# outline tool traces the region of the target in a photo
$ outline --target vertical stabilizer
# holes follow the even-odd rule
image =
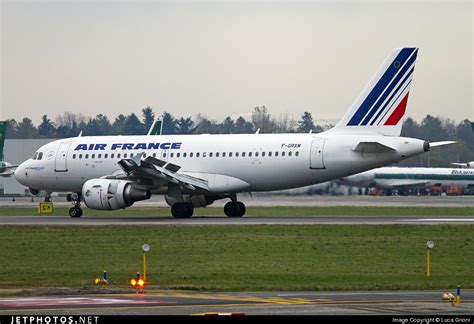
[[[394,49],[352,105],[340,122],[334,127],[333,131],[352,133],[376,134],[394,136],[400,136],[403,120],[406,111],[411,83],[418,51],[418,48],[410,47]]]

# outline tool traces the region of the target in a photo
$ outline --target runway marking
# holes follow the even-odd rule
[[[431,222],[474,222],[474,219],[472,218],[423,218],[421,219],[406,219],[403,221],[412,222],[420,221]]]
[[[173,304],[176,302],[170,302],[154,300],[139,300],[129,299],[107,298],[76,297],[33,297],[29,298],[8,298],[0,299],[0,306],[17,307],[40,306],[58,306],[63,305],[67,306],[72,305],[92,305],[94,304],[105,305],[112,304],[110,305],[123,304],[152,304],[160,303]]]

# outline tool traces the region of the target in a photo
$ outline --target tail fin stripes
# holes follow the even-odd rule
[[[366,87],[353,104],[341,121],[335,126],[334,131],[343,129],[347,132],[374,132],[385,135],[400,136],[401,126],[400,121],[405,114],[409,91],[414,71],[415,64],[418,52],[418,48],[411,47],[395,49],[382,65]]]
[[[6,131],[7,123],[6,121],[0,121],[0,162],[3,161],[4,161],[4,147],[5,135]]]

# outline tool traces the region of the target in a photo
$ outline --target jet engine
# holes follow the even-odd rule
[[[121,180],[95,179],[92,179],[85,182],[82,188],[82,195],[86,206],[92,209],[103,210],[114,210],[131,206],[134,202],[149,199],[151,195],[150,191],[135,187],[133,182]]]
[[[194,208],[206,207],[206,206],[210,205],[216,200],[225,198],[228,196],[218,195],[183,195],[183,202],[190,203],[191,203]],[[169,206],[173,206],[174,204],[178,202],[175,198],[168,195],[166,195],[165,198],[166,201]]]

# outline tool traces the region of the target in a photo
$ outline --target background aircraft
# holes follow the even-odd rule
[[[8,177],[14,174],[14,170],[17,166],[18,165],[13,165],[10,163],[4,161],[4,146],[6,130],[7,125],[6,121],[0,121],[0,176],[3,177]]]
[[[411,168],[405,167],[382,167],[339,179],[339,183],[351,186],[365,188],[371,187],[388,190],[398,190],[405,191],[413,189],[438,187],[445,190],[449,187],[459,187],[465,190],[470,190],[474,189],[474,170],[451,168],[427,168],[415,167]]]

